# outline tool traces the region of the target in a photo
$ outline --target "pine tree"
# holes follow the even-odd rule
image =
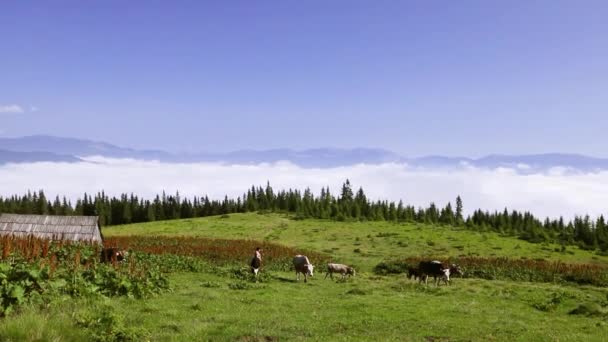
[[[462,200],[460,196],[457,196],[456,203],[456,214],[455,212],[456,218],[456,224],[459,226],[463,224],[464,223],[463,214],[463,204]]]

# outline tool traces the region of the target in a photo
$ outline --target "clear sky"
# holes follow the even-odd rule
[[[0,135],[9,136],[44,134],[95,139],[138,148],[220,151],[248,148],[379,147],[412,156],[431,154],[475,156],[493,153],[573,152],[608,157],[608,1],[594,1],[182,1],[77,1],[4,1],[0,3]]]

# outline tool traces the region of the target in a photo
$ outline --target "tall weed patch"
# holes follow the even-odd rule
[[[505,280],[539,282],[566,282],[599,286],[608,286],[608,267],[594,264],[584,264],[566,263],[558,261],[552,261],[525,259],[513,259],[501,257],[492,258],[476,257],[441,258],[437,257],[414,257],[398,260],[393,260],[382,262],[375,267],[374,272],[378,274],[395,274],[404,273],[408,267],[417,267],[421,260],[441,260],[447,263],[456,263],[464,269],[464,278],[478,278],[492,280]]]
[[[307,255],[313,264],[321,264],[330,260],[328,255],[307,250],[299,249],[272,243],[252,240],[220,239],[197,237],[167,237],[161,236],[145,237],[139,236],[135,237],[126,236],[106,239],[106,245],[157,255],[165,255],[169,254],[183,256],[200,258],[212,264],[221,266],[232,265],[248,265],[256,248],[261,247],[263,251],[263,267],[274,271],[287,271],[292,269],[292,260],[295,255],[300,254]]]
[[[2,252],[0,263],[0,315],[5,317],[23,304],[43,304],[49,302],[56,295],[67,295],[75,297],[98,296],[125,296],[137,298],[145,298],[167,289],[169,285],[162,269],[162,264],[145,256],[134,254],[124,262],[100,263],[101,245],[84,242],[78,243],[37,239],[32,237],[25,238],[5,237],[0,238],[0,248]]]

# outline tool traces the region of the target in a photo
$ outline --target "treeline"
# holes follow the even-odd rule
[[[47,199],[43,191],[28,193],[22,196],[0,197],[0,212],[26,214],[75,215],[95,215],[100,217],[100,223],[104,226],[172,219],[202,217],[216,215],[261,211],[293,213],[296,219],[316,218],[338,220],[409,222],[455,226],[481,231],[494,231],[505,235],[516,236],[532,242],[556,242],[565,245],[577,244],[582,248],[608,251],[608,225],[603,216],[591,221],[589,216],[577,217],[567,222],[562,218],[541,220],[529,212],[510,211],[506,210],[491,212],[478,210],[465,218],[463,214],[463,202],[458,196],[454,206],[450,203],[440,209],[433,202],[426,208],[404,205],[402,201],[397,202],[369,200],[361,187],[355,192],[347,179],[337,196],[333,195],[328,188],[323,188],[317,197],[308,189],[301,191],[292,189],[276,191],[268,184],[264,187],[252,187],[236,199],[225,197],[222,201],[206,197],[182,198],[179,193],[158,195],[152,200],[141,198],[133,194],[124,194],[119,197],[109,197],[103,191],[94,195],[85,194],[73,204],[65,198]]]

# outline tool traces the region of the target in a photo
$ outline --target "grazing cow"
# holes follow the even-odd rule
[[[340,273],[344,279],[347,275],[351,276],[355,276],[355,269],[349,266],[342,264],[328,263],[327,266],[327,272],[325,278],[326,279],[328,275],[329,275],[332,280],[333,278],[333,273]]]
[[[116,247],[110,247],[108,248],[103,248],[101,251],[100,256],[100,260],[102,263],[107,262],[119,262],[124,260],[128,256],[128,252],[120,249]]]
[[[423,278],[422,277],[422,275],[419,269],[415,267],[408,267],[408,279],[410,279],[414,278],[414,280]]]
[[[261,266],[261,262],[260,258],[256,257],[253,257],[250,264],[252,273],[257,276],[259,272]]]
[[[418,269],[421,275],[420,282],[424,281],[426,285],[428,282],[428,276],[433,276],[436,286],[439,284],[438,279],[443,279],[447,284],[449,280],[449,276],[450,272],[449,267],[445,267],[441,262],[437,261],[420,261]]]
[[[314,266],[312,265],[307,257],[303,255],[296,255],[293,260],[293,264],[295,269],[296,275],[296,280],[299,281],[299,275],[300,273],[304,274],[304,282],[307,282],[307,276],[313,276],[313,272]]]
[[[451,264],[447,269],[446,273],[445,271],[445,276],[441,277],[440,279],[444,281],[446,285],[450,285],[450,276],[455,275],[460,275],[460,276],[464,275],[464,273],[460,267],[456,264]]]
[[[460,266],[456,264],[451,264],[450,267],[450,275],[454,275],[455,274],[460,276],[464,276],[464,272]]]

